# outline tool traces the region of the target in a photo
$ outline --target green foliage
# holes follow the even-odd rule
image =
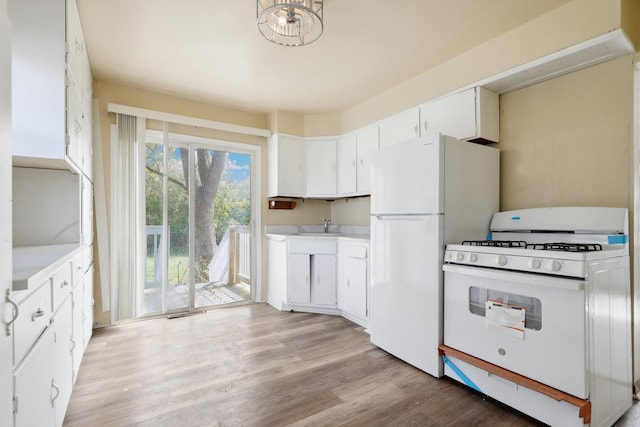
[[[250,182],[248,178],[242,181],[232,181],[226,180],[222,181],[215,202],[215,216],[216,242],[220,242],[225,232],[230,225],[249,225],[251,217],[250,192]]]
[[[169,152],[168,173],[169,177],[168,192],[168,222],[170,229],[170,251],[172,256],[188,254],[189,212],[189,197],[182,164],[178,150],[174,147],[170,147]],[[228,174],[224,174],[214,204],[214,218],[216,242],[220,242],[227,228],[231,225],[248,225],[250,221],[250,179],[230,181]],[[149,143],[146,146],[146,164],[147,170],[145,176],[146,206],[146,225],[162,225],[163,152],[161,145]]]

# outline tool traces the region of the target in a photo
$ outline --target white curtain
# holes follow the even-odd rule
[[[138,188],[138,168],[140,156],[140,146],[144,147],[144,139],[139,139],[140,134],[144,135],[145,119],[122,114],[116,114],[116,128],[117,136],[112,146],[111,157],[111,198],[112,220],[110,224],[111,248],[111,261],[112,297],[111,314],[112,322],[136,318],[137,294],[136,284],[141,273],[140,269],[137,264],[137,253],[141,246],[139,220],[140,214],[137,194]]]

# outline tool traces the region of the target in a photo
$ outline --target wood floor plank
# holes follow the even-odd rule
[[[341,317],[306,313],[280,312],[264,303],[214,310],[203,314],[173,319],[158,318],[96,330],[84,357],[65,420],[64,426],[261,426],[438,426],[453,425],[486,426],[537,426],[537,422],[449,379],[436,379],[397,359],[370,343],[368,334],[359,326]]]

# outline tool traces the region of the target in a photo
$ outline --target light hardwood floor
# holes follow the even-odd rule
[[[174,319],[158,318],[96,330],[85,355],[63,426],[342,426],[535,426],[541,424],[447,378],[436,379],[391,356],[370,343],[368,334],[360,327],[341,317],[315,314],[280,312],[263,303],[213,310],[203,314]]]

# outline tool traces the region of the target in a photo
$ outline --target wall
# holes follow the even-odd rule
[[[633,108],[633,68],[631,56],[618,59],[507,94],[500,96],[500,126],[501,142],[497,145],[501,152],[501,210],[564,205],[572,206],[593,205],[632,208],[632,143],[631,132]]]
[[[622,0],[621,9],[621,15],[622,27],[636,48],[638,51],[640,47],[640,2],[637,0]]]
[[[349,131],[455,90],[459,88],[508,70],[541,57],[621,27],[621,7],[620,0],[574,0],[531,21],[433,68],[342,112],[341,123],[343,132]]]
[[[362,197],[358,198],[337,200],[331,203],[331,219],[334,224],[368,226],[370,225],[370,197]]]

